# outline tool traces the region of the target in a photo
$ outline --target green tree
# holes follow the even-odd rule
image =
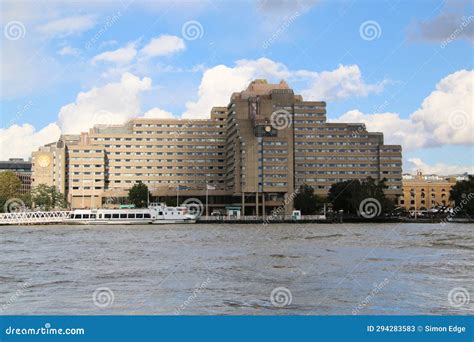
[[[300,186],[298,193],[295,197],[294,202],[294,207],[296,210],[300,210],[302,215],[311,215],[315,214],[318,208],[321,201],[318,196],[314,194],[314,190],[310,185],[304,184]]]
[[[147,206],[148,200],[150,194],[146,185],[140,181],[137,182],[137,183],[132,186],[133,187],[129,189],[128,196],[130,203],[134,204],[136,208],[143,208]]]
[[[454,185],[450,191],[450,200],[455,202],[455,214],[466,214],[474,218],[474,176],[469,176],[468,180],[459,181]]]
[[[63,194],[61,194],[55,186],[48,186],[45,184],[40,184],[32,189],[31,196],[31,200],[35,206],[43,210],[62,209],[67,208],[67,202]]]
[[[358,214],[360,209],[361,203],[365,200],[372,199],[379,209],[379,213],[384,213],[392,211],[394,207],[393,202],[385,196],[384,190],[388,188],[385,183],[385,179],[378,181],[370,177],[362,181],[359,180],[345,181],[333,184],[329,190],[328,199],[333,205],[334,209],[337,211],[342,210],[348,214]]]
[[[5,206],[8,200],[13,200],[16,202],[21,197],[19,193],[21,186],[21,180],[13,172],[9,171],[0,172],[0,213],[6,210]]]
[[[0,197],[7,199],[14,198],[19,196],[19,191],[21,187],[21,181],[18,176],[14,173],[10,171],[6,171],[4,172],[0,172]]]
[[[360,193],[361,183],[357,180],[353,181],[345,181],[332,184],[328,194],[328,201],[333,204],[333,209],[336,211],[342,210],[346,213],[356,214],[360,201]]]

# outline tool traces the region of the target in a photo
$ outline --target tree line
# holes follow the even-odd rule
[[[48,211],[48,210],[63,209],[67,208],[68,204],[64,195],[60,193],[55,186],[48,186],[44,184],[41,184],[33,188],[30,193],[25,194],[21,194],[20,190],[22,183],[18,176],[9,170],[4,172],[0,172],[0,212],[8,212],[31,209],[32,208]]]
[[[357,180],[345,181],[332,184],[329,190],[327,197],[321,197],[316,195],[313,188],[306,184],[301,186],[294,201],[294,206],[296,210],[301,210],[302,215],[313,215],[319,213],[325,202],[329,204],[334,212],[342,211],[344,214],[361,216],[361,212],[363,205],[367,200],[371,200],[372,209],[377,211],[377,216],[390,213],[397,209],[394,201],[386,197],[385,191],[388,187],[385,178],[379,181],[369,177],[364,180]],[[454,185],[450,191],[450,200],[454,202],[454,212],[455,216],[465,216],[474,217],[474,177],[470,175],[467,180],[459,181]]]

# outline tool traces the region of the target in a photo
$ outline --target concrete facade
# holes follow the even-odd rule
[[[291,200],[296,188],[305,183],[311,185],[317,194],[325,196],[332,184],[339,181],[371,177],[379,180],[386,177],[389,188],[386,193],[394,198],[402,195],[401,147],[397,145],[383,145],[383,134],[367,132],[363,124],[330,123],[326,122],[326,103],[319,101],[304,101],[284,81],[271,85],[264,80],[254,80],[245,91],[232,94],[227,107],[213,107],[209,119],[194,120],[176,119],[133,119],[123,125],[96,126],[78,136],[62,136],[59,142],[46,145],[33,153],[34,184],[44,183],[57,186],[67,197],[73,208],[113,206],[126,200],[128,190],[137,180],[147,184],[155,201],[178,199],[181,204],[185,198],[198,197],[203,203],[207,193],[209,200],[209,213],[230,206],[240,206],[244,215],[268,214],[290,200],[290,205],[283,206],[288,214],[292,209]]]

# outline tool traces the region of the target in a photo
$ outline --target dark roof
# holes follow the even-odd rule
[[[32,165],[32,163],[28,161],[0,161],[0,170],[18,170],[31,171]]]

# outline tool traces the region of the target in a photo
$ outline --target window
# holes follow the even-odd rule
[[[109,219],[111,218],[111,214],[104,214],[104,218]]]
[[[91,219],[95,219],[96,218],[96,214],[91,214],[90,217]]]
[[[89,219],[89,214],[84,214],[83,217],[85,219]]]
[[[144,216],[144,218],[151,218],[151,215],[149,213],[145,213]]]
[[[128,218],[135,219],[135,214],[128,214]]]
[[[127,214],[120,214],[120,218],[127,218]]]
[[[112,218],[116,219],[119,218],[119,214],[114,214],[113,213]]]
[[[136,218],[143,218],[143,214],[141,213],[137,213],[136,216]]]

